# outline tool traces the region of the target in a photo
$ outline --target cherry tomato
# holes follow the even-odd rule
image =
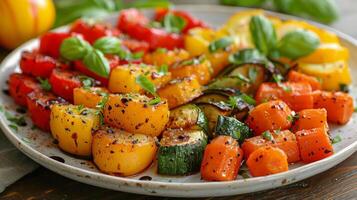
[[[47,132],[50,131],[50,115],[51,111],[50,108],[52,104],[66,103],[65,102],[65,100],[59,97],[57,97],[51,93],[43,91],[44,90],[37,90],[39,91],[34,91],[28,94],[27,97],[27,102],[29,114],[31,118],[34,125],[35,125],[42,130]]]
[[[118,18],[118,22],[117,27],[121,30],[126,33],[133,38],[147,42],[152,50],[158,48],[165,48],[169,49],[182,48],[184,43],[181,35],[174,33],[169,33],[162,29],[148,27],[149,21],[143,14],[138,11],[134,9],[125,10],[120,12],[120,14]]]
[[[64,33],[48,32],[41,36],[40,41],[39,52],[42,54],[48,55],[53,57],[56,58],[60,57],[60,47],[63,40],[71,36],[71,34],[69,33]]]
[[[23,51],[21,55],[20,65],[21,71],[22,69],[23,73],[31,75],[35,77],[39,77],[48,78],[50,75],[52,71],[56,66],[60,65],[55,59],[49,56],[43,55],[35,51],[30,52],[28,51]]]
[[[183,33],[187,33],[190,29],[197,27],[207,27],[207,26],[203,21],[199,20],[188,13],[183,11],[177,10],[170,10],[166,8],[160,8],[155,11],[155,20],[158,21],[162,21],[167,13],[169,13],[169,12],[176,16],[183,18],[186,22],[186,25],[182,31]]]
[[[73,102],[73,92],[74,88],[81,87],[81,82],[79,77],[79,73],[72,71],[60,69],[54,69],[51,74],[49,81],[52,87],[52,91],[57,95],[61,97],[70,102]]]
[[[98,39],[105,36],[119,36],[121,32],[117,29],[110,26],[110,24],[103,23],[99,23],[91,24],[83,20],[79,19],[80,20],[75,21],[72,26],[70,30],[71,33],[78,33],[82,35],[85,40],[92,44]]]
[[[37,83],[35,79],[27,75],[18,73],[14,73],[10,75],[9,82],[9,91],[10,95],[18,105],[25,106],[27,106],[27,103],[26,98],[28,94],[34,91],[39,90],[41,89],[40,85]]]
[[[132,52],[142,52],[146,53],[149,49],[149,44],[146,42],[145,41],[141,41],[133,39],[126,39],[122,40],[123,47],[124,46]]]

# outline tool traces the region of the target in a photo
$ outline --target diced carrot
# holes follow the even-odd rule
[[[313,103],[312,90],[310,84],[305,82],[286,82],[279,85],[276,83],[265,83],[261,84],[259,88],[255,98],[258,103],[264,102],[268,100],[273,100],[280,99],[284,101],[291,109],[295,111],[299,111],[303,109],[313,108]]]
[[[327,133],[327,130],[323,128],[315,128],[313,129],[297,131],[296,136],[298,143],[298,144],[300,151],[301,158],[303,162],[308,163],[320,160],[327,157],[331,156],[333,153],[333,148],[330,140]]]
[[[233,138],[229,136],[219,136],[214,139],[207,145],[205,150],[200,172],[203,179],[209,181],[228,181],[236,179],[241,163],[243,156],[243,151],[239,147],[237,141]]]
[[[346,124],[350,119],[354,111],[354,108],[353,97],[346,93],[340,92],[331,92],[319,91],[315,91],[313,92],[314,102],[314,108],[325,108],[327,111],[327,118],[328,122],[330,122],[340,124]]]
[[[316,90],[320,90],[321,88],[321,84],[316,77],[310,76],[293,70],[289,72],[288,77],[288,81],[293,82],[305,82],[309,83],[313,91]]]
[[[279,173],[286,171],[288,171],[288,166],[287,155],[281,149],[273,147],[261,147],[253,152],[249,157],[247,161],[247,165],[250,172],[252,176],[262,176]]]
[[[271,130],[269,131],[278,130],[283,130],[291,128],[291,120],[290,120],[292,113],[291,109],[289,108],[287,104],[280,100],[275,100],[277,101],[272,101],[260,104],[251,110],[247,118],[246,122],[249,127],[254,131],[255,135],[261,135],[264,131]]]
[[[295,132],[305,129],[320,128],[326,128],[327,131],[328,129],[327,117],[327,113],[326,109],[322,108],[323,109],[306,109],[299,112],[298,113],[298,118],[294,123],[292,130]]]
[[[256,150],[261,147],[268,146],[276,147],[279,148],[285,152],[288,158],[288,163],[292,163],[296,162],[300,160],[299,150],[296,139],[295,134],[289,131],[289,130],[286,130],[282,131],[271,131],[268,133],[272,136],[272,140],[269,140],[269,139],[262,136],[256,136],[245,140],[243,144],[242,145],[242,149],[244,153],[245,159],[248,159],[250,154],[254,152]]]

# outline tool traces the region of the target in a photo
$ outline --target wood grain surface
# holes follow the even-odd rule
[[[25,199],[29,200],[38,199],[76,199],[80,200],[93,199],[109,200],[110,199],[122,199],[120,200],[133,199],[141,200],[148,199],[170,199],[166,198],[152,197],[108,190],[80,183],[66,178],[56,174],[42,167],[24,177],[14,184],[6,189],[0,196],[0,200],[16,200]],[[222,199],[226,200],[253,199],[337,199],[357,199],[357,152],[346,160],[333,168],[327,171],[300,182],[283,187],[271,190],[243,195],[217,198],[202,198],[205,199]],[[347,33],[356,38],[357,36],[357,28],[356,24],[357,18],[357,0],[337,0],[341,11],[341,19],[332,26],[343,32]],[[208,3],[215,3],[215,0],[195,1],[180,0],[175,2],[182,3],[197,3],[201,2]],[[0,49],[2,55],[7,53]]]

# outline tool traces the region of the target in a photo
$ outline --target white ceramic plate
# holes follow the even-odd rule
[[[357,117],[356,113],[346,126],[333,126],[331,133],[333,137],[340,134],[342,141],[334,145],[335,154],[328,158],[307,165],[299,164],[291,165],[289,171],[271,176],[243,179],[240,175],[236,181],[224,182],[203,182],[200,178],[199,174],[189,176],[175,177],[161,176],[155,173],[156,169],[155,163],[148,169],[144,172],[135,176],[125,178],[106,175],[98,171],[92,162],[71,156],[59,150],[53,140],[49,133],[45,133],[38,130],[31,130],[31,122],[29,118],[26,118],[28,126],[21,128],[16,132],[8,127],[9,122],[5,118],[4,113],[0,113],[0,119],[1,127],[5,134],[16,147],[28,156],[40,164],[55,172],[72,179],[85,183],[97,186],[121,191],[151,195],[177,197],[196,197],[223,196],[253,192],[277,187],[292,183],[309,177],[324,171],[336,165],[344,160],[356,151],[357,147]],[[199,18],[204,20],[213,26],[219,26],[233,14],[241,9],[237,8],[218,6],[198,6],[190,5],[188,6],[177,6],[176,8],[188,11]],[[19,70],[18,63],[21,51],[35,48],[38,44],[38,40],[34,39],[23,45],[14,51],[2,62],[0,70],[0,85],[5,88],[9,73]],[[328,29],[334,32],[340,37],[342,44],[350,50],[351,58],[356,59],[350,61],[350,65],[353,77],[357,77],[357,42],[349,36],[321,25],[317,24],[316,25]],[[16,113],[16,107],[10,97],[1,92],[0,97],[0,105],[3,105],[9,112]],[[356,80],[354,80],[351,93],[352,95],[357,96],[357,89]],[[286,19],[292,17],[271,13],[272,14]],[[117,16],[113,16],[107,20],[113,23]],[[152,180],[143,180],[142,176],[150,176]],[[146,11],[149,16],[151,11]]]

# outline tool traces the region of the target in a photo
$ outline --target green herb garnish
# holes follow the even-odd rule
[[[161,75],[166,75],[168,72],[168,65],[164,64],[162,65],[158,68],[158,73]]]
[[[274,140],[273,139],[273,137],[269,131],[266,131],[262,133],[262,137],[267,140],[270,141]]]
[[[349,93],[349,86],[346,84],[341,83],[340,85],[339,83],[339,87],[340,91],[347,93]]]
[[[342,141],[342,139],[340,135],[337,135],[337,136],[333,138],[331,142],[333,143],[331,144],[335,144],[338,143]]]
[[[275,29],[273,25],[270,20],[263,16],[253,16],[250,21],[249,27],[253,42],[258,50],[265,55],[268,55],[271,51],[275,49],[277,45],[277,38]]]
[[[40,83],[41,88],[46,91],[51,91],[52,87],[48,80],[49,79],[43,79],[39,77],[37,77],[37,79]]]
[[[221,38],[210,43],[208,47],[209,51],[212,53],[217,51],[218,50],[227,48],[229,46],[234,43],[234,39],[231,37],[224,37],[222,38]]]
[[[15,131],[18,131],[18,127],[14,124],[9,124],[8,126]]]
[[[103,97],[101,99],[96,106],[96,108],[99,110],[96,110],[95,114],[99,116],[99,120],[101,125],[104,124],[104,118],[103,111],[107,102],[109,98],[109,94],[104,92],[102,92],[99,94]]]
[[[292,92],[292,88],[291,87],[286,85],[282,83],[283,78],[284,79],[281,74],[273,74],[273,76],[272,76],[274,80],[277,84],[280,87],[286,92],[290,93]]]
[[[254,83],[256,81],[257,75],[257,69],[253,67],[250,67],[248,71],[248,76],[249,78],[251,83]]]
[[[9,113],[10,112],[5,112],[5,116],[8,121],[13,123],[19,126],[26,126],[27,124],[25,119],[24,116],[14,116]]]
[[[140,75],[136,77],[136,83],[143,89],[147,92],[153,95],[155,98],[148,103],[150,105],[155,105],[161,101],[161,98],[157,95],[155,86],[147,77],[143,75]]]
[[[179,16],[176,16],[170,12],[166,14],[162,22],[162,25],[164,29],[168,32],[175,33],[181,33],[181,32],[185,27],[187,23],[185,19]]]

